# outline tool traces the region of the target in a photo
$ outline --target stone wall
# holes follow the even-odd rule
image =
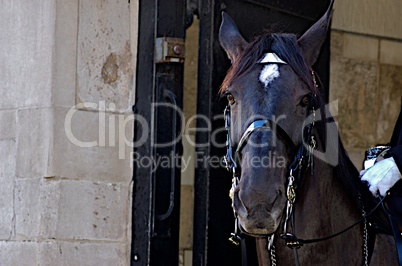
[[[129,265],[131,231],[132,170],[130,163],[130,141],[133,137],[132,111],[134,88],[133,90],[136,56],[138,2],[98,0],[92,1],[64,0],[30,1],[14,0],[0,2],[0,124],[0,179],[1,183],[0,204],[0,265]]]
[[[400,0],[384,0],[380,1],[368,0],[361,0],[351,1],[340,0],[335,2],[335,10],[333,19],[331,39],[330,101],[338,100],[338,114],[336,118],[343,141],[349,154],[357,167],[361,169],[365,149],[378,144],[385,144],[390,140],[391,134],[401,107],[402,91],[402,29],[400,25],[400,20],[402,9]]]

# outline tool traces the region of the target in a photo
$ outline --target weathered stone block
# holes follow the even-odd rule
[[[14,195],[15,201],[14,211],[15,213],[15,229],[16,239],[21,240],[29,239],[33,239],[39,236],[40,218],[41,214],[40,199],[40,179],[26,178],[28,179],[16,179],[15,184],[15,197]]]
[[[181,185],[180,208],[180,234],[179,245],[180,249],[192,249],[193,231],[193,217],[194,187],[189,185]]]
[[[129,185],[106,183],[96,183],[88,181],[83,181],[52,179],[16,179],[15,184],[15,229],[16,239],[36,239],[40,237],[46,239],[64,239],[126,241],[130,214],[128,208],[131,197],[129,191]],[[10,234],[12,227],[8,227],[5,233]]]
[[[129,265],[129,254],[125,245],[117,243],[96,243],[86,242],[88,243],[80,242],[44,242],[40,244],[39,259],[39,265],[86,265],[90,266],[95,265]]]
[[[376,105],[377,101],[376,91],[377,87],[377,64],[374,62],[364,62],[360,60],[341,58],[332,58],[330,73],[330,101],[338,100],[338,116],[336,117],[343,142],[347,149],[354,148],[366,148],[374,144],[376,132],[376,124],[374,120],[377,115]]]
[[[15,139],[16,137],[16,111],[14,110],[1,110],[0,113],[0,139]]]
[[[101,240],[122,240],[126,239],[126,233],[128,225],[129,209],[128,209],[130,198],[128,185],[107,183],[96,183],[88,181],[80,181],[62,180],[60,188],[60,198],[58,206],[59,210],[57,225],[57,238],[62,239],[78,239]]]
[[[191,266],[193,265],[192,261],[193,263],[193,254],[192,250],[185,250],[184,253],[184,266]]]
[[[377,135],[375,140],[374,145],[380,143],[384,144],[389,142],[397,119],[401,109],[402,93],[402,66],[382,65],[380,67],[380,74],[378,94],[378,100],[379,112],[377,117],[377,121],[372,121],[377,124]]]
[[[16,156],[16,144],[14,139],[10,139],[6,140],[0,140],[0,177],[13,177],[15,176]]]
[[[366,61],[372,61],[376,62],[378,59],[379,44],[379,40],[376,38],[365,37],[352,34],[343,34],[343,56],[347,58],[351,58]]]
[[[54,40],[55,20],[54,1],[41,0],[37,1],[26,1],[17,0],[13,1],[2,1],[0,4],[0,15],[1,19],[0,28],[0,60],[2,67],[0,73],[0,86],[2,93],[0,99],[0,105],[2,109],[8,109],[22,107],[46,107],[50,106],[52,81],[52,56]]]
[[[15,184],[15,229],[16,239],[36,239],[40,237],[46,239],[67,239],[123,241],[127,239],[127,229],[129,222],[129,202],[131,198],[129,191],[129,185],[106,183],[96,183],[88,181],[82,181],[51,179],[29,179],[16,179]],[[9,226],[5,232],[9,235],[13,228]]]
[[[132,178],[131,158],[133,133],[133,115],[114,114],[101,112],[92,112],[73,109],[55,108],[55,117],[54,148],[61,152],[52,152],[49,175],[62,177],[86,179],[97,181],[116,182],[129,182]]]
[[[343,46],[344,42],[343,39],[344,33],[333,30],[331,32],[331,37],[330,48],[331,54],[330,52],[331,61],[339,57],[342,57],[343,55]]]
[[[381,40],[380,59],[380,63],[385,64],[393,65],[402,66],[402,43],[400,42],[384,40]]]
[[[37,265],[38,257],[37,251],[38,247],[38,242],[20,242],[4,241],[0,241],[0,259],[1,265],[14,266],[14,265],[23,266],[28,266]]]
[[[16,175],[19,177],[35,177],[46,176],[47,174],[49,159],[49,155],[53,141],[53,123],[52,108],[35,108],[33,109],[24,109],[18,110],[17,141]]]
[[[84,102],[90,102],[97,103],[102,100],[115,103],[115,108],[111,111],[118,111],[123,112],[131,109],[130,97],[132,92],[132,60],[130,44],[130,11],[128,1],[80,1],[79,12],[80,21],[78,27],[78,74],[77,103]]]
[[[194,179],[195,157],[196,159],[195,152],[195,135],[186,133],[182,136],[183,151],[182,162],[181,174],[182,172],[181,179],[181,184],[184,185],[194,185]]]
[[[37,209],[40,214],[40,219],[38,222],[39,230],[39,234],[41,238],[46,239],[56,239],[57,226],[59,217],[59,213],[65,211],[59,207],[61,188],[60,190],[61,179],[47,178],[49,179],[40,179],[40,191],[37,196],[39,199],[39,205]]]
[[[186,122],[196,114],[197,100],[197,89],[198,67],[198,46],[199,24],[198,19],[194,19],[193,23],[186,31],[186,37],[185,41],[186,51],[186,57],[184,69],[184,80],[183,87],[184,85],[183,102],[183,111],[186,121]],[[196,127],[196,119],[192,119],[190,125],[192,127]]]
[[[11,178],[0,177],[0,181],[2,184],[2,191],[3,191],[0,195],[0,210],[1,214],[0,219],[0,239],[5,240],[9,239],[15,234],[14,230],[13,221],[14,214],[13,193],[13,184]]]
[[[335,2],[332,28],[350,32],[354,32],[372,35],[389,37],[393,38],[402,39],[402,32],[400,29],[400,17],[402,17],[402,2],[398,0],[384,0],[380,1],[372,0],[355,0],[353,1],[341,0]]]
[[[14,183],[15,169],[16,151],[16,147],[15,140],[11,139],[7,140],[0,140],[0,151],[2,151],[0,154],[0,182],[1,186],[0,201],[0,239],[9,239],[14,233],[13,219],[14,213]]]
[[[56,2],[55,32],[54,55],[54,67],[52,99],[52,104],[55,106],[71,107],[75,104],[75,100],[77,69],[77,47],[78,25],[78,10],[79,0],[57,1]]]

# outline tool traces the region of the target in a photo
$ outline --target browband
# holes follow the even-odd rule
[[[288,64],[280,58],[279,57],[279,56],[274,53],[266,53],[259,62],[261,64],[267,64],[271,63],[280,64]]]

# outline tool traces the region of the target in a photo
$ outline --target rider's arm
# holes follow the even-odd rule
[[[388,156],[392,156],[393,157],[395,162],[401,173],[402,173],[402,145],[398,145],[390,149],[387,153]]]
[[[368,169],[361,172],[361,180],[368,182],[370,190],[374,196],[378,196],[378,194],[385,196],[387,191],[398,181],[402,178],[400,169],[402,165],[402,146],[398,146],[391,149],[388,153],[391,157],[387,158],[376,163]],[[391,154],[389,152],[392,150]]]

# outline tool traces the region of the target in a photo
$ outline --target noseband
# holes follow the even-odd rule
[[[263,129],[268,129],[274,132],[281,138],[292,155],[296,154],[297,149],[296,146],[291,138],[282,127],[272,120],[268,119],[262,119],[256,120],[250,124],[241,137],[235,151],[235,158],[233,157],[233,151],[231,138],[230,125],[230,105],[227,105],[224,111],[225,123],[225,127],[227,131],[227,142],[226,140],[227,152],[224,161],[226,165],[227,170],[235,171],[237,167],[236,160],[234,159],[239,157],[243,148],[247,145],[249,138],[253,133],[259,131]]]

